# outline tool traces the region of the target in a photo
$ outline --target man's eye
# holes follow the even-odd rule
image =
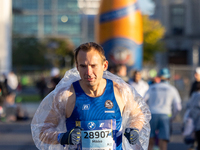
[[[85,68],[87,66],[83,65],[80,65],[80,67]]]

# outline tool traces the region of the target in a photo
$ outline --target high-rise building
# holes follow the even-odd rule
[[[154,0],[155,6],[155,12],[153,16],[153,18],[160,20],[166,29],[166,32],[164,40],[166,44],[167,52],[164,56],[166,59],[161,58],[160,60],[166,60],[168,64],[176,64],[187,65],[196,66],[200,64],[199,58],[200,36],[200,15],[199,17],[200,9],[200,1],[198,0]]]
[[[75,45],[79,45],[82,40],[82,34],[81,27],[82,29],[81,23],[81,19],[80,10],[78,6],[78,0],[13,0],[12,6],[13,8],[13,35],[19,35],[23,37],[35,36],[35,37],[39,38],[54,37],[58,37],[69,38],[74,44]]]

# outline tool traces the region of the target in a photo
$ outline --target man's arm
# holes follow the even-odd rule
[[[141,131],[145,122],[145,118],[143,113],[135,99],[136,97],[141,99],[142,98],[137,92],[135,96],[133,96],[133,91],[127,86],[123,87],[123,88],[118,85],[115,83],[114,82],[115,96],[121,111],[122,116],[126,118],[127,118],[126,124],[125,127],[124,135],[127,139],[131,145],[136,145],[134,144],[138,143],[140,137],[139,136],[139,131]]]
[[[138,128],[136,129],[141,130],[143,126],[145,118],[143,113],[141,109],[140,108],[139,104],[135,101],[135,96],[134,98],[133,94],[129,88],[123,89],[118,84],[114,82],[114,90],[116,99],[118,104],[120,108],[121,113],[123,116],[123,113],[130,112],[129,115],[129,127],[134,128]],[[137,97],[141,99],[143,98],[141,97]]]
[[[134,98],[131,92],[126,103],[124,111],[129,110],[130,110],[129,120],[130,124],[131,129],[132,128],[135,128],[139,130],[140,131],[143,127],[145,121],[145,117],[138,103],[136,102],[135,97]]]
[[[177,89],[174,87],[174,92],[173,90],[174,98],[172,104],[172,114],[171,121],[173,121],[177,115],[180,110],[181,112],[182,107],[181,102],[181,98]]]
[[[73,87],[71,86],[69,90],[64,91],[62,90],[57,93],[53,101],[51,110],[50,111],[47,117],[44,122],[44,124],[42,127],[39,137],[42,142],[49,144],[59,144],[58,140],[58,136],[61,131],[57,131],[59,130],[57,128],[60,121],[60,119],[65,119],[71,115],[71,114],[69,113],[73,111],[72,102],[74,100]],[[70,105],[72,106],[69,106]]]

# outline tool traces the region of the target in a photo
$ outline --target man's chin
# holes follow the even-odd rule
[[[87,85],[90,86],[94,86],[95,84],[95,82],[93,81],[87,81]]]

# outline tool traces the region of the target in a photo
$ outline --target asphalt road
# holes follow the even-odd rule
[[[23,122],[5,123],[0,122],[0,150],[37,150],[32,139],[30,127],[30,120],[28,121]]]
[[[0,150],[37,150],[32,139],[30,124],[32,119],[28,119],[30,120],[25,121],[21,121],[15,122],[10,123],[0,122]],[[169,144],[168,145],[168,150],[188,150],[189,146],[184,144],[183,139],[183,138],[181,135],[181,123],[173,123],[173,128],[172,133]],[[35,103],[27,103],[22,106],[28,111],[29,115],[30,118],[32,118],[39,104]]]

